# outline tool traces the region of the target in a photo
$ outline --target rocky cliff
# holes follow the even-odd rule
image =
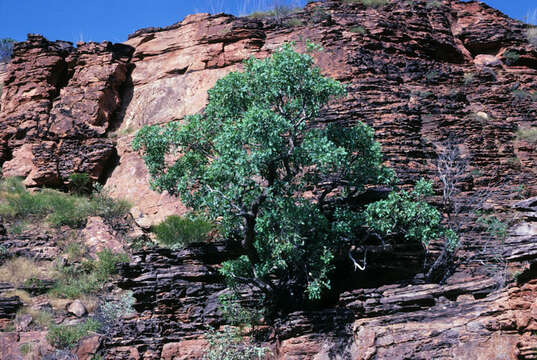
[[[537,276],[532,264],[537,258],[537,197],[537,143],[517,135],[517,130],[537,126],[537,49],[528,43],[525,25],[479,2],[393,0],[380,7],[364,6],[360,1],[328,1],[312,3],[284,18],[238,18],[227,15],[196,14],[168,27],[138,30],[123,44],[80,44],[75,48],[64,42],[50,42],[38,35],[30,35],[27,42],[17,44],[5,75],[0,116],[0,157],[4,176],[23,176],[28,186],[67,186],[71,172],[85,172],[102,181],[113,196],[127,198],[135,205],[131,212],[138,226],[145,228],[168,215],[186,211],[175,198],[149,190],[144,162],[129,146],[134,134],[142,125],[167,123],[203,109],[208,91],[220,77],[241,67],[241,61],[251,56],[266,57],[283,42],[295,41],[300,50],[308,39],[325,47],[315,58],[325,74],[348,84],[348,96],[322,113],[323,120],[347,126],[361,120],[373,126],[389,163],[407,185],[424,176],[438,182],[434,166],[437,154],[448,139],[455,142],[469,163],[462,185],[462,240],[453,274],[443,284],[425,283],[419,269],[405,272],[405,260],[416,258],[412,250],[398,258],[379,259],[379,265],[358,277],[343,278],[339,298],[323,309],[293,312],[269,325],[267,343],[279,359],[535,359],[537,344]],[[138,252],[123,268],[120,286],[135,291],[137,316],[119,325],[106,345],[109,359],[199,359],[207,341],[202,336],[206,324],[221,324],[216,305],[217,296],[224,288],[216,271],[218,262],[233,253],[218,243],[176,252],[160,249]],[[510,225],[506,238],[495,237],[476,223],[473,204],[486,195],[486,207]],[[439,250],[432,244],[429,257],[434,258]]]

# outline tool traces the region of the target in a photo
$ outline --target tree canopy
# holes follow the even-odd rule
[[[353,258],[350,250],[351,245],[361,244],[372,234],[379,238],[396,233],[403,233],[406,239],[427,243],[432,238],[447,235],[440,224],[441,214],[423,200],[431,191],[431,183],[421,182],[414,192],[394,192],[380,202],[366,199],[365,195],[377,186],[391,186],[395,180],[394,171],[384,166],[380,144],[374,140],[374,130],[360,121],[351,126],[323,123],[319,116],[330,101],[345,96],[345,85],[321,74],[310,53],[318,48],[308,42],[306,54],[295,52],[293,44],[285,44],[264,60],[251,59],[244,61],[244,71],[231,73],[219,80],[209,92],[208,105],[202,113],[186,117],[182,122],[172,122],[162,127],[152,126],[141,128],[133,142],[134,150],[142,150],[154,189],[178,195],[185,204],[215,222],[222,237],[240,243],[244,256],[223,263],[221,271],[233,283],[250,283],[271,295],[276,291],[287,291],[293,296],[300,296],[304,293],[311,299],[318,299],[324,290],[330,288],[330,274],[334,266],[334,258],[344,252],[358,269],[366,266]]]

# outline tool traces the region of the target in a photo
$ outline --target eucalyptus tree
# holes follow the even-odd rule
[[[295,52],[293,44],[285,44],[264,60],[250,58],[244,62],[244,71],[231,73],[219,80],[209,92],[209,101],[203,112],[163,126],[144,127],[138,133],[133,143],[134,150],[141,150],[150,174],[152,188],[179,196],[186,205],[217,223],[221,237],[240,243],[244,255],[222,263],[221,271],[231,283],[246,283],[254,285],[270,296],[277,294],[299,297],[305,294],[311,299],[319,299],[324,289],[330,289],[330,275],[334,267],[334,259],[342,254],[358,269],[365,269],[365,259],[356,259],[351,250],[371,236],[381,238],[396,232],[403,232],[407,239],[420,241],[425,245],[433,237],[444,236],[440,213],[424,201],[424,194],[431,189],[424,181],[414,193],[393,193],[380,207],[367,196],[375,186],[388,186],[394,182],[394,171],[384,166],[380,144],[374,140],[374,129],[360,122],[350,126],[324,123],[319,116],[325,106],[346,94],[345,86],[336,80],[323,76],[309,53],[319,48],[308,42],[306,54]],[[395,210],[390,214],[389,205]]]

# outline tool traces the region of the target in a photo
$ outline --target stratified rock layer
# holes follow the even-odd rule
[[[169,214],[187,211],[175,198],[149,190],[147,172],[140,156],[129,148],[134,132],[144,125],[165,123],[202,110],[207,101],[207,92],[221,76],[241,68],[240,62],[250,56],[264,58],[285,41],[295,41],[299,50],[304,48],[306,38],[322,45],[325,51],[314,56],[325,74],[348,84],[348,97],[325,110],[322,120],[347,126],[362,120],[374,127],[389,165],[396,170],[405,187],[421,177],[436,179],[434,162],[438,147],[451,138],[469,160],[460,198],[464,206],[461,242],[457,255],[455,273],[442,285],[425,283],[422,275],[395,280],[383,276],[382,268],[393,270],[392,258],[383,259],[374,271],[357,278],[338,280],[347,286],[328,310],[293,312],[271,325],[267,342],[278,359],[537,359],[533,331],[537,330],[536,273],[533,263],[537,257],[537,201],[516,201],[537,193],[537,143],[516,138],[517,129],[537,126],[535,94],[537,87],[537,49],[527,43],[524,25],[477,1],[394,0],[376,9],[357,2],[331,0],[307,5],[305,9],[279,20],[238,18],[225,15],[196,14],[170,27],[143,29],[130,36],[126,46],[89,44],[74,50],[63,43],[50,43],[37,36],[17,46],[5,81],[0,127],[4,173],[24,175],[30,184],[40,185],[64,181],[69,172],[82,171],[107,178],[106,186],[116,197],[125,197],[134,203],[133,215],[140,226],[147,227]],[[139,316],[120,324],[107,345],[109,359],[199,359],[208,344],[202,335],[207,324],[217,326],[223,322],[217,310],[217,296],[224,290],[216,265],[234,253],[220,245],[194,246],[178,252],[160,249],[138,253],[131,264],[123,266],[120,286],[134,291]],[[478,201],[478,194],[491,195],[485,206],[511,225],[506,239],[494,237],[477,224],[472,201]],[[102,168],[116,151],[119,158],[110,174]],[[429,247],[432,259],[438,252],[438,243]]]
[[[122,44],[96,43],[81,44],[75,49],[67,42],[50,42],[39,35],[29,35],[27,42],[15,44],[13,58],[7,69],[4,82],[2,108],[0,115],[0,158],[3,163],[3,176],[20,176],[26,178],[26,184],[32,186],[58,186],[66,183],[70,173],[87,173],[96,180],[102,175],[105,166],[115,153],[114,142],[104,136],[113,118],[114,113],[121,103],[120,91],[128,76],[128,62],[133,49]]]

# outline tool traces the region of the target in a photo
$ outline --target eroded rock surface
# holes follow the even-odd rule
[[[120,91],[128,76],[128,63],[132,50],[129,46],[105,42],[101,44],[81,43],[76,49],[66,42],[50,42],[39,35],[29,35],[28,42],[15,44],[12,62],[8,66],[4,81],[0,119],[0,158],[3,164],[3,176],[20,176],[26,178],[25,183],[30,186],[60,186],[68,181],[69,175],[76,172],[88,174],[96,180],[103,174],[104,167],[115,154],[114,142],[104,136],[111,125],[114,113],[121,103]]]

